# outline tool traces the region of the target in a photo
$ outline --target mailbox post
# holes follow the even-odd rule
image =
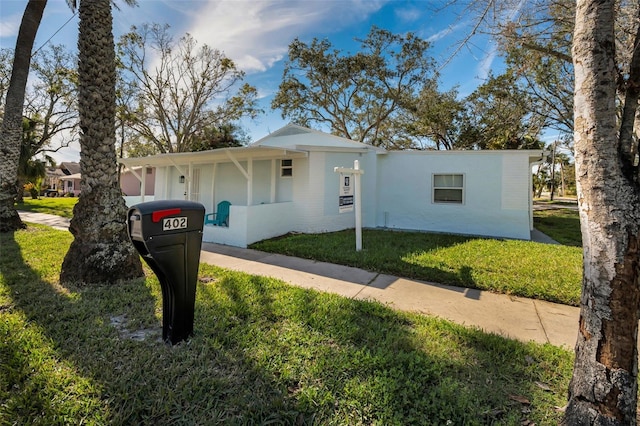
[[[179,200],[164,200],[142,203],[132,206],[128,212],[128,230],[131,241],[142,257],[157,276],[162,289],[163,305],[163,341],[174,344],[186,339],[193,334],[195,298],[205,210],[203,205],[195,202]]]

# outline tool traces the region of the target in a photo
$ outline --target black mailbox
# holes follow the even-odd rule
[[[195,202],[179,200],[164,200],[141,203],[133,206],[128,210],[128,230],[131,241],[146,262],[158,277],[162,289],[163,303],[163,341],[175,344],[186,339],[193,334],[193,327],[196,287],[199,264],[205,209],[203,205]]]

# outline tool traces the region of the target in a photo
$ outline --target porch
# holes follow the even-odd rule
[[[295,218],[293,201],[276,203],[253,205],[248,206],[234,205],[230,206],[229,223],[228,227],[221,226],[205,225],[203,232],[203,241],[245,248],[252,243],[284,234],[290,231]]]
[[[293,202],[278,202],[280,203],[263,204],[247,206],[237,205],[230,205],[229,226],[205,225],[203,229],[203,242],[208,242],[234,246],[244,248],[255,242],[285,234],[291,231],[295,218]],[[143,202],[154,201],[154,196],[124,196],[127,207]],[[212,213],[210,210],[205,213]]]

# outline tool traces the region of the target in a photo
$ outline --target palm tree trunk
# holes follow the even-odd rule
[[[17,188],[18,161],[20,156],[20,147],[22,140],[22,118],[26,85],[30,67],[32,49],[47,0],[29,0],[22,19],[17,38],[11,77],[6,97],[5,111],[0,136],[0,232],[11,232],[25,227],[16,210],[14,204]]]
[[[111,283],[142,276],[143,274],[139,256],[128,237],[126,225],[126,208],[118,183],[115,144],[115,57],[110,0],[81,0],[79,6],[79,90],[80,138],[81,194],[69,227],[75,237],[63,262],[60,278],[62,282]]]

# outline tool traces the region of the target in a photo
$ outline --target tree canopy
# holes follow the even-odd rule
[[[412,33],[398,35],[373,26],[367,37],[360,41],[360,50],[354,54],[346,54],[334,48],[328,40],[315,39],[308,44],[296,38],[289,46],[288,57],[279,89],[271,105],[273,109],[281,108],[283,116],[299,124],[309,126],[313,124],[329,127],[331,132],[337,135],[389,149],[411,148],[414,144],[410,134],[398,125],[413,106],[422,87],[435,79],[434,62],[427,54],[429,43]]]
[[[492,76],[464,100],[464,107],[461,111],[460,118],[458,139],[455,147],[459,149],[535,149],[542,148],[542,142],[538,139],[544,126],[544,121],[531,110],[534,105],[533,99],[524,92],[518,90],[516,78],[512,73],[508,72],[502,75]]]

